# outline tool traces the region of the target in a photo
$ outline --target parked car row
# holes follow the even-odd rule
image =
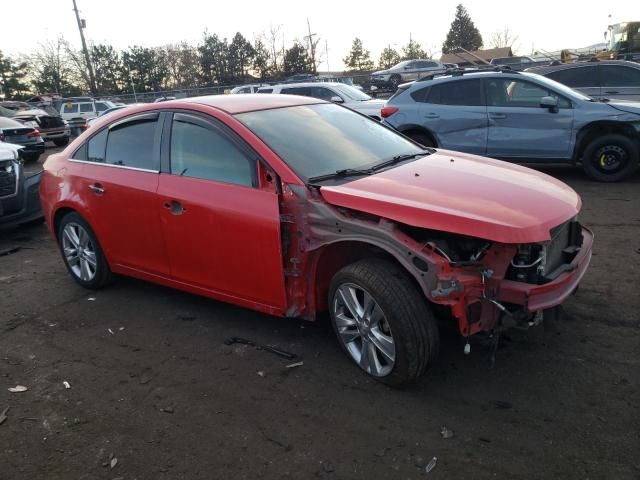
[[[25,224],[42,218],[42,214],[39,196],[41,173],[25,176],[21,155],[25,147],[0,141],[0,227],[4,227]]]

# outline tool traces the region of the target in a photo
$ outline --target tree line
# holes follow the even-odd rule
[[[98,95],[115,95],[136,92],[145,92],[243,83],[251,81],[277,81],[294,74],[315,73],[323,57],[318,48],[319,39],[305,37],[306,41],[296,40],[286,49],[280,27],[271,27],[267,32],[250,41],[239,32],[229,40],[206,30],[197,46],[185,42],[157,47],[131,46],[120,51],[108,44],[89,44],[89,58],[95,74],[95,84],[91,85],[85,57],[63,37],[41,44],[35,53],[22,57],[7,57],[0,52],[0,94],[6,98],[24,98],[34,93],[57,93],[64,96],[75,96],[92,92]],[[431,58],[433,53],[412,39],[398,51],[389,45],[382,52],[376,65],[360,39],[354,38],[349,54],[342,60],[350,72],[369,72],[377,68],[386,70],[403,59]],[[471,50],[482,47],[482,38],[463,6],[458,4],[455,18],[442,49],[444,54],[458,46]]]

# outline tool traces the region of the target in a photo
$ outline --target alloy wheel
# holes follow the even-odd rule
[[[82,281],[91,281],[95,277],[97,269],[97,262],[95,248],[88,233],[85,228],[77,223],[71,222],[64,226],[62,237],[62,245],[65,260],[73,274]]]
[[[391,373],[395,364],[396,348],[389,324],[383,311],[373,297],[364,289],[360,286],[352,283],[343,283],[336,289],[332,303],[333,315],[338,335],[345,348],[356,363],[364,370],[373,376],[382,377]]]

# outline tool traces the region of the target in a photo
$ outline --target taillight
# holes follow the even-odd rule
[[[26,135],[28,136],[26,137],[31,138],[36,138],[41,136],[40,132],[36,129]]]
[[[5,140],[5,136],[0,134],[0,142],[4,142]]]
[[[383,118],[387,118],[392,115],[398,111],[398,108],[392,107],[383,107],[381,110],[381,115]]]

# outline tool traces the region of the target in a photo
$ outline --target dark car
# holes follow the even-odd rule
[[[640,102],[640,63],[618,60],[599,61],[557,64],[530,68],[525,71],[545,76],[566,85],[584,94],[597,99],[606,98],[614,100],[620,100]]]
[[[45,145],[39,130],[10,118],[0,117],[0,142],[6,142],[24,146],[22,157],[26,161],[37,161],[40,156],[44,151]]]
[[[14,101],[6,101],[0,102],[0,106],[5,110],[0,115],[9,117],[20,122],[38,129],[44,141],[51,141],[57,146],[66,146],[69,142],[70,134],[70,130],[67,124],[61,117],[55,108],[51,106],[42,105],[38,106],[26,102]]]
[[[0,226],[18,225],[34,221],[42,218],[42,214],[38,192],[41,178],[41,172],[27,177],[24,172],[23,164],[20,157],[22,146],[0,142]]]

